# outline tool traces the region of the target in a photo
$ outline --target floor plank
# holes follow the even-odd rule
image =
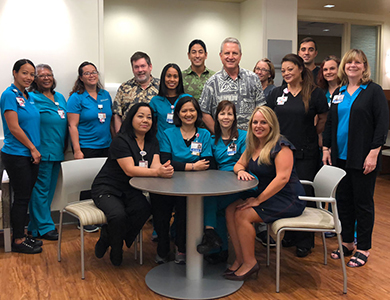
[[[152,229],[151,223],[147,223],[144,228],[144,265],[140,265],[134,259],[134,248],[125,249],[123,265],[119,267],[111,266],[108,253],[103,259],[97,259],[94,255],[94,246],[99,234],[95,233],[85,234],[86,247],[85,252],[86,280],[81,280],[80,263],[80,249],[79,232],[75,225],[66,225],[64,231],[61,263],[57,261],[57,241],[44,241],[43,252],[37,255],[29,255],[5,253],[2,247],[0,251],[0,299],[51,299],[55,300],[72,299],[166,299],[149,290],[144,281],[145,275],[155,266],[154,259],[156,244],[150,240]],[[295,258],[293,248],[282,249],[280,294],[275,294],[275,252],[271,250],[271,267],[265,267],[266,248],[257,243],[256,254],[261,266],[258,279],[250,278],[238,292],[222,299],[230,300],[243,299],[348,299],[388,299],[390,292],[389,284],[390,278],[387,249],[390,245],[390,237],[388,231],[390,227],[390,175],[383,175],[378,178],[375,195],[376,216],[371,255],[367,265],[361,268],[347,268],[348,280],[348,295],[342,295],[342,275],[340,262],[328,258],[328,265],[323,265],[322,247],[320,238],[316,237],[316,246],[312,254],[305,258]],[[336,238],[327,239],[328,253],[336,247]],[[2,234],[0,234],[0,248],[2,245]]]

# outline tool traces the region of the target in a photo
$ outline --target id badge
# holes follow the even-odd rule
[[[228,146],[227,151],[228,156],[232,156],[236,154],[236,151],[237,145],[232,143]]]
[[[16,99],[18,103],[21,107],[25,107],[25,100],[21,97],[16,97]]]
[[[344,95],[335,95],[332,100],[333,105],[334,104],[338,104],[342,102],[344,98]]]
[[[200,156],[202,149],[202,143],[196,142],[192,142],[191,145],[191,154],[193,155]]]
[[[142,161],[139,161],[139,167],[148,168],[148,161],[144,160],[140,160]]]
[[[98,113],[98,117],[100,122],[103,123],[105,122],[106,118],[106,114],[104,113]]]
[[[60,116],[61,119],[65,119],[65,114],[64,110],[60,109],[58,109],[58,111],[57,111],[59,116]]]
[[[284,104],[287,100],[287,96],[280,96],[282,97],[278,97],[277,100],[277,105],[284,105]]]
[[[173,113],[167,113],[166,122],[170,124],[173,124]]]

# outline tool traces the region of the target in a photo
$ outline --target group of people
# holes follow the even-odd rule
[[[284,81],[280,87],[274,86],[275,67],[267,58],[257,61],[253,72],[240,68],[241,46],[236,38],[227,38],[222,42],[219,54],[223,67],[216,73],[206,68],[207,49],[203,41],[195,40],[190,43],[187,54],[192,66],[183,71],[174,63],[167,64],[163,69],[159,80],[151,75],[152,63],[147,53],[137,52],[130,58],[134,77],[120,86],[113,102],[99,81],[99,73],[94,63],[84,62],[79,66],[77,79],[67,102],[63,96],[54,90],[56,85],[52,69],[47,65],[35,65],[27,59],[16,61],[13,69],[14,83],[2,94],[0,103],[5,137],[1,157],[9,176],[14,195],[11,217],[13,232],[12,251],[24,253],[39,253],[43,242],[35,238],[57,239],[58,235],[50,215],[50,206],[69,133],[75,159],[107,157],[106,162],[93,182],[91,196],[97,206],[105,213],[108,223],[102,226],[99,239],[95,247],[95,255],[102,259],[109,247],[111,264],[121,265],[123,257],[123,241],[129,247],[148,218],[153,214],[153,225],[158,237],[156,262],[160,264],[170,261],[170,225],[173,212],[175,216],[175,263],[185,264],[186,240],[186,202],[184,198],[150,194],[150,203],[143,193],[128,184],[132,177],[172,177],[175,171],[200,171],[215,169],[236,173],[238,180],[260,179],[256,189],[228,196],[204,197],[204,236],[197,249],[211,263],[227,262],[228,233],[235,251],[236,260],[223,274],[227,280],[244,280],[260,269],[255,256],[255,237],[265,243],[267,235],[264,225],[280,218],[299,216],[307,205],[298,196],[313,193],[311,189],[304,189],[299,179],[312,180],[322,164],[332,164],[347,170],[347,175],[339,185],[337,197],[342,227],[343,249],[332,251],[331,258],[338,259],[342,250],[346,256],[355,253],[348,263],[350,267],[364,266],[369,255],[374,219],[373,193],[380,160],[380,150],[386,139],[389,121],[387,102],[381,87],[370,80],[370,70],[366,56],[361,50],[353,49],[346,53],[341,62],[334,56],[327,57],[318,69],[314,64],[317,48],[314,39],[308,38],[301,41],[298,54],[287,54],[281,61],[281,71]],[[306,257],[314,246],[314,233],[287,232],[282,242],[284,247],[295,246],[297,257]],[[24,234],[28,206],[30,212],[29,235]],[[355,221],[357,234],[356,252],[354,243]]]

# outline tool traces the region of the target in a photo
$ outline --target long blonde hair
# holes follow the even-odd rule
[[[248,131],[246,142],[246,160],[249,161],[256,150],[260,145],[259,139],[255,137],[253,133],[252,126],[254,116],[258,111],[263,115],[267,122],[270,128],[270,131],[266,138],[266,141],[260,153],[257,161],[258,165],[264,164],[268,165],[272,164],[271,163],[270,155],[272,150],[280,139],[280,129],[278,120],[276,115],[272,109],[266,106],[260,106],[256,107],[252,114],[249,122]]]

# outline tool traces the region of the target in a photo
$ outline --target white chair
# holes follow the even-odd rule
[[[324,251],[324,264],[327,265],[327,252],[324,232],[333,232],[337,234],[338,245],[340,250],[340,262],[342,267],[343,277],[343,292],[347,294],[347,280],[346,269],[344,261],[344,255],[342,250],[341,229],[341,224],[339,220],[335,196],[336,190],[339,183],[346,173],[344,170],[332,166],[324,165],[316,175],[313,182],[301,180],[301,184],[311,185],[314,189],[315,197],[302,196],[298,197],[303,200],[316,202],[316,208],[306,207],[301,216],[290,218],[282,218],[268,225],[268,230],[272,229],[276,236],[276,292],[279,292],[280,280],[280,259],[281,241],[284,231],[298,231],[321,232],[323,241]],[[322,202],[326,202],[332,205],[333,214],[327,210],[323,209],[321,205]],[[268,236],[267,255],[267,266],[269,266],[269,255],[270,249]]]
[[[85,159],[65,161],[61,163],[61,170],[57,186],[57,191],[55,198],[56,206],[61,207],[60,212],[58,250],[58,261],[61,262],[61,247],[62,235],[63,213],[67,213],[78,219],[80,223],[81,253],[81,267],[82,279],[85,279],[84,266],[84,232],[83,227],[86,225],[103,224],[107,223],[105,215],[101,210],[97,208],[92,200],[87,200],[79,201],[80,191],[86,190],[90,190],[94,179],[102,167],[106,160],[106,158],[90,158]],[[142,264],[142,229],[139,236],[140,246],[140,264]],[[137,243],[135,243],[135,258],[137,258]]]

